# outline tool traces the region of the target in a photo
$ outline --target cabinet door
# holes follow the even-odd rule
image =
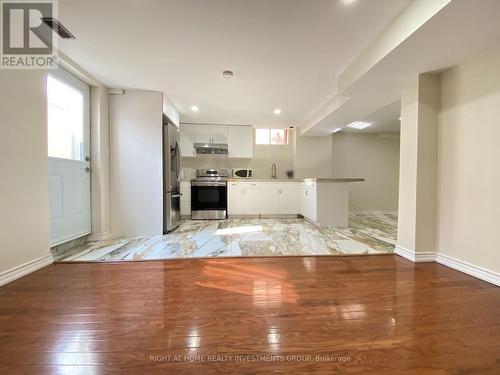
[[[228,187],[228,215],[244,214],[244,210],[243,189],[238,187],[236,183],[230,183]]]
[[[227,144],[228,142],[228,135],[227,130],[228,132],[227,126],[223,125],[213,125],[215,126],[210,126],[210,134],[211,142],[214,143],[220,143]]]
[[[310,188],[306,186],[304,190],[303,205],[304,205],[303,210],[304,211],[303,216],[310,219],[311,217],[312,211],[311,206],[312,202],[311,197],[311,190]]]
[[[261,214],[279,214],[279,198],[278,189],[277,185],[276,187],[262,187],[260,191],[260,196]]]
[[[304,205],[305,203],[304,212],[304,216],[309,219],[315,221],[317,220],[316,208],[316,190],[311,188],[312,187],[306,187],[305,190],[305,198]]]
[[[205,125],[195,125],[195,133],[194,140],[195,138],[195,143],[210,143],[211,137],[211,126]]]
[[[279,214],[289,214],[291,215],[299,213],[299,189],[289,187],[285,187],[280,189],[279,204]]]
[[[310,198],[309,198],[311,203],[310,204],[310,219],[314,221],[318,220],[317,219],[317,198],[316,200],[317,194],[317,190],[314,188],[310,190]]]
[[[299,213],[303,216],[305,216],[305,188],[300,188],[299,193]]]
[[[244,191],[244,201],[245,209],[244,207],[245,214],[259,214],[260,212],[260,189],[258,188],[245,188]]]
[[[233,158],[253,158],[253,128],[250,126],[228,126],[228,157]]]
[[[193,146],[195,139],[195,125],[187,124],[181,124],[180,127],[180,148],[182,157],[192,157],[196,156],[195,150]]]

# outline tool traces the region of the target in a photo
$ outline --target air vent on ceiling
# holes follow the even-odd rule
[[[66,39],[76,39],[74,35],[56,19],[51,17],[45,17],[41,19],[43,22],[58,34],[61,38]]]

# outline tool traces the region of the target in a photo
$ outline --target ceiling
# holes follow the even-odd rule
[[[354,121],[363,120],[380,121],[382,126],[386,121],[395,124],[399,116],[399,106],[394,103],[400,100],[402,88],[413,78],[419,74],[427,72],[438,73],[471,57],[491,49],[500,49],[500,23],[497,18],[500,13],[500,0],[481,0],[479,7],[477,1],[463,0],[452,0],[387,53],[378,55],[378,61],[344,89],[339,89],[338,96],[334,96],[327,104],[311,117],[314,121],[306,121],[306,125],[300,128],[300,135],[321,136],[331,134],[334,129],[342,128],[345,132],[345,126]],[[365,132],[375,132],[377,125],[365,129]],[[396,33],[401,26],[395,25],[395,31],[389,27],[388,31]],[[412,6],[418,3],[412,3],[404,12],[415,10]],[[440,0],[441,4],[447,2]],[[408,21],[405,25],[411,25]]]
[[[400,121],[399,121],[401,110],[401,103],[399,99],[359,119],[361,121],[372,123],[374,124],[362,130],[345,127],[342,128],[342,132],[355,133],[361,132],[366,133],[377,133],[396,132],[400,132]]]
[[[282,127],[301,124],[325,100],[335,94],[337,76],[372,39],[409,4],[410,0],[195,0],[59,0],[59,20],[78,38],[72,41],[61,40],[59,46],[65,54],[109,87],[164,91],[181,112],[181,121],[192,122],[251,124],[257,127]],[[234,70],[235,77],[229,81],[221,77],[224,69]],[[198,114],[189,110],[192,104],[199,107]],[[275,107],[282,110],[281,115],[272,114]]]

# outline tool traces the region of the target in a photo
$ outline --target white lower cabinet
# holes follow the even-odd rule
[[[190,216],[191,214],[191,182],[189,181],[181,181],[180,188],[181,197],[180,200],[180,204],[181,216]]]
[[[244,189],[244,210],[245,214],[256,215],[260,214],[260,191],[258,187],[250,187]]]
[[[299,192],[297,183],[284,183],[280,189],[279,198],[279,214],[288,215],[297,214],[299,211]]]
[[[228,182],[228,215],[260,215],[260,193],[259,184],[254,182]]]
[[[266,215],[297,215],[299,212],[299,184],[295,182],[285,182],[281,183],[265,182],[261,184],[260,196],[261,202],[261,214]]]
[[[306,218],[312,221],[317,221],[317,184],[314,182],[310,183],[301,183],[299,191],[299,213]]]
[[[279,214],[279,187],[275,184],[270,184],[264,183],[261,187],[260,194],[261,214],[270,215]]]
[[[324,182],[310,181],[300,182],[287,182],[283,181],[269,182],[229,181],[228,186],[228,215],[235,217],[245,215],[267,217],[295,216],[299,214],[315,224],[330,227],[348,227],[348,206],[349,198],[347,182]]]

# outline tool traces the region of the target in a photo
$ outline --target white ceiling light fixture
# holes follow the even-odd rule
[[[373,125],[374,125],[374,123],[361,121],[356,121],[347,125],[347,127],[357,129],[359,130],[364,129]]]
[[[341,0],[344,5],[349,5],[353,4],[358,0]]]
[[[198,112],[199,110],[198,106],[194,105],[192,106],[190,107],[192,108],[190,108],[192,112]]]
[[[332,130],[332,134],[339,132],[342,128],[337,128]]]
[[[234,77],[234,73],[230,70],[224,70],[222,73],[223,78],[228,79],[232,79]]]
[[[277,108],[275,109],[274,109],[273,113],[276,115],[280,115],[281,113],[281,109]]]

